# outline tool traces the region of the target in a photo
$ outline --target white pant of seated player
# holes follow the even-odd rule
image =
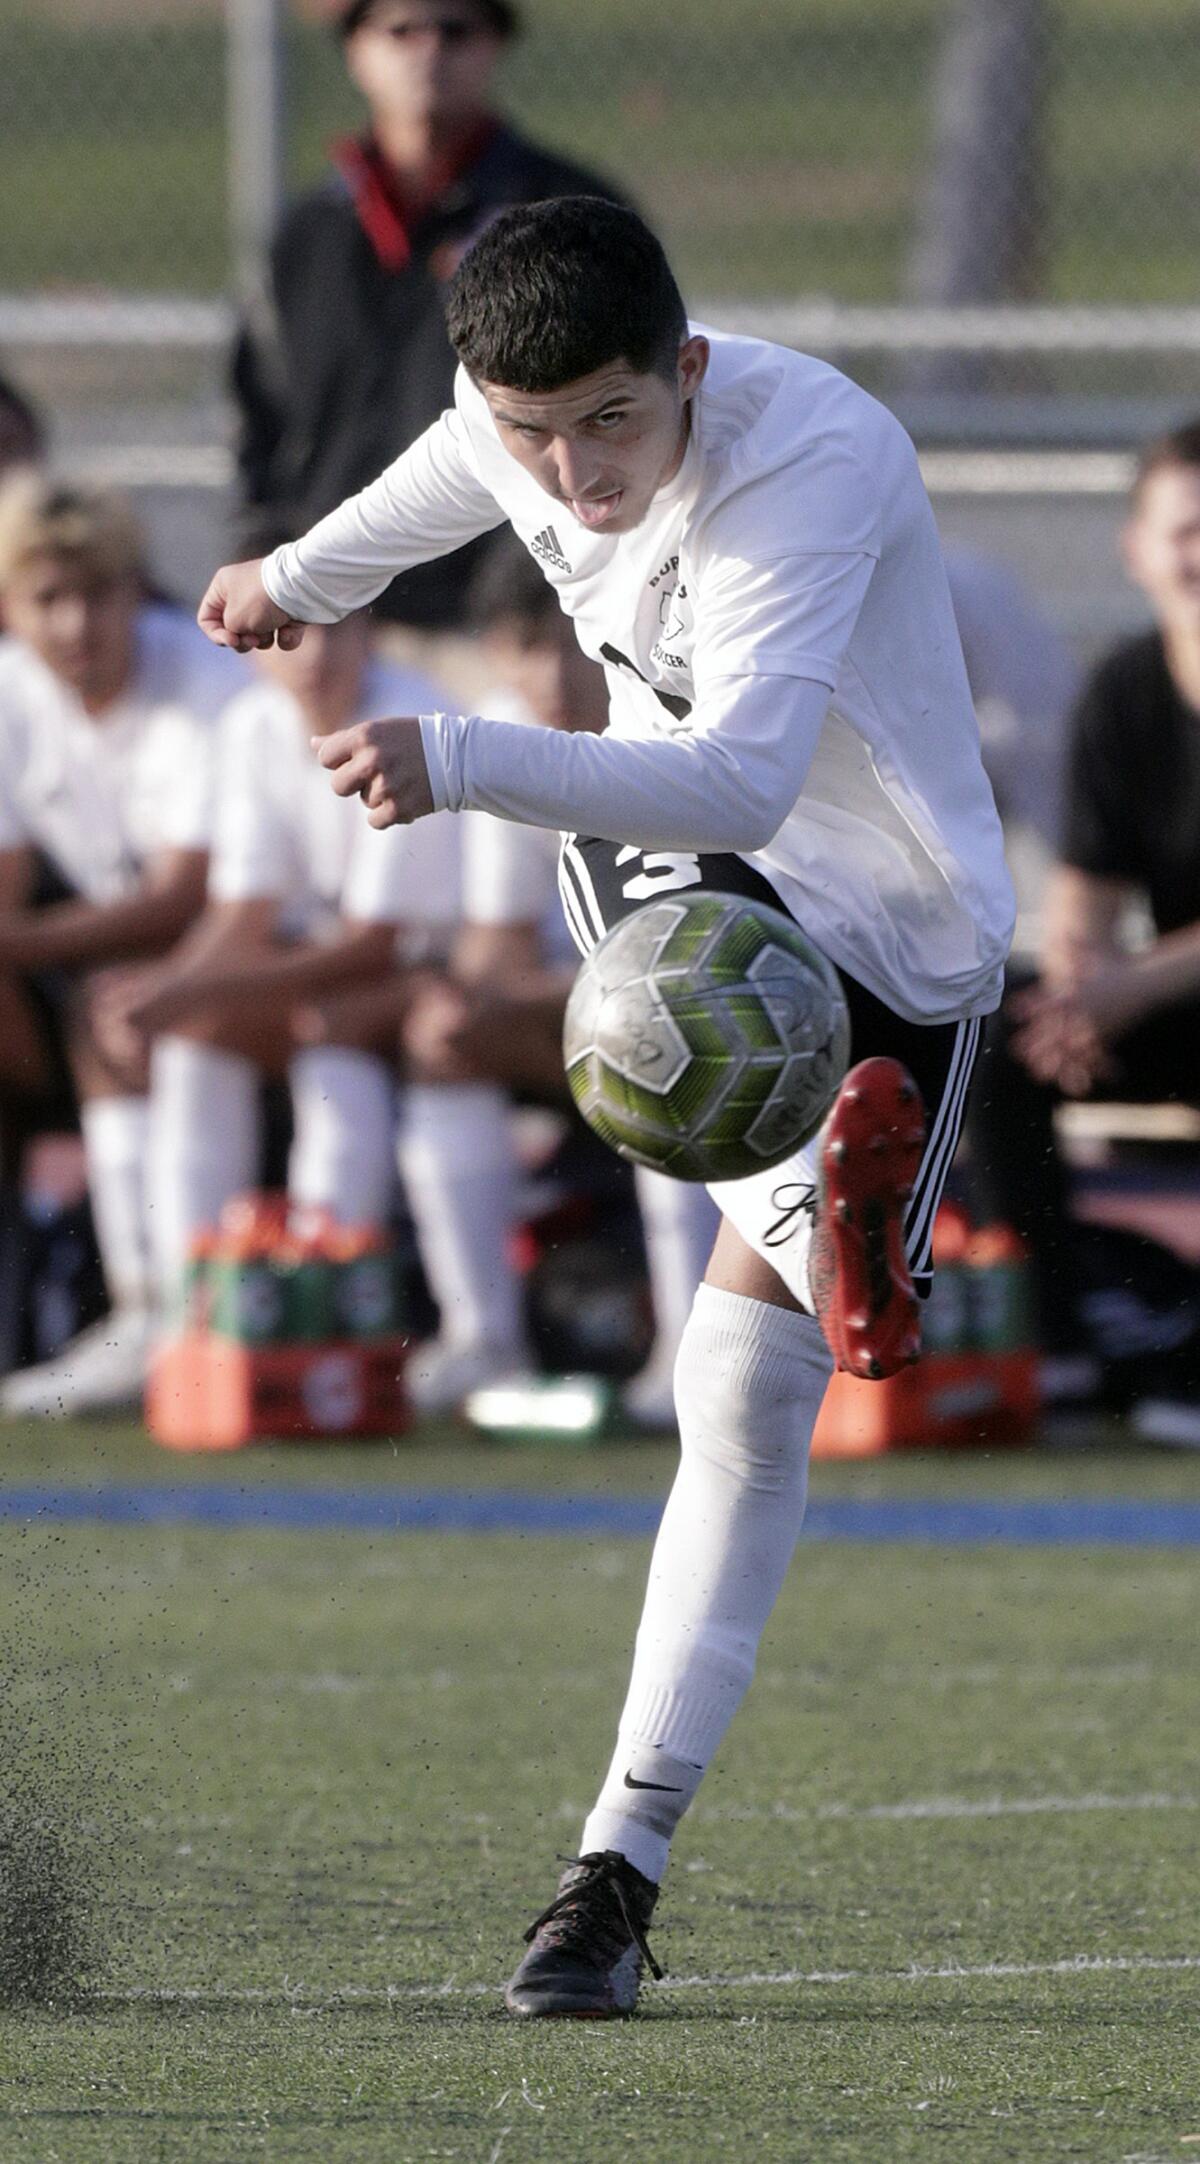
[[[509,1261],[508,1246],[518,1207],[518,1177],[508,1096],[492,1083],[474,1082],[455,1085],[411,1084],[404,1093],[398,1148],[398,1161],[426,1273],[441,1316],[438,1340],[414,1355],[408,1370],[409,1386],[418,1405],[431,1412],[465,1394],[466,1389],[526,1360],[521,1291]],[[720,1216],[703,1188],[638,1168],[636,1187],[645,1236],[656,1336],[651,1362],[632,1388],[646,1398],[642,1410],[656,1419],[669,1406],[675,1354],[712,1248]]]
[[[151,1249],[147,1177],[147,1146],[151,1108],[146,1096],[121,1095],[90,1099],[81,1107],[81,1125],[92,1211],[111,1312],[76,1336],[50,1359],[7,1376],[0,1385],[0,1411],[10,1417],[54,1417],[74,1413],[133,1409],[138,1402],[156,1318],[155,1279]]]
[[[656,1336],[648,1364],[625,1393],[628,1409],[653,1415],[660,1399],[665,1407],[671,1405],[675,1362],[694,1299],[711,1255],[720,1219],[717,1207],[702,1184],[679,1181],[640,1166],[633,1175],[644,1237]]]
[[[260,1172],[259,1068],[246,1057],[180,1037],[163,1037],[152,1052],[148,1183],[151,1226],[160,1299],[168,1308],[176,1295],[190,1243],[199,1230],[216,1222],[226,1201],[257,1186]],[[294,1131],[288,1182],[290,1198],[298,1205],[324,1208],[343,1224],[385,1221],[395,1188],[392,1149],[395,1113],[394,1083],[387,1064],[366,1054],[340,1047],[316,1047],[298,1053],[289,1065]]]
[[[414,1403],[429,1411],[448,1408],[476,1384],[523,1363],[525,1355],[520,1287],[510,1265],[508,1242],[516,1214],[517,1176],[507,1094],[489,1081],[438,1085],[417,1082],[403,1089],[397,1147],[399,1169],[425,1273],[440,1314],[438,1339],[414,1352],[406,1374]]]
[[[146,1096],[110,1096],[91,1100],[82,1105],[80,1120],[94,1224],[108,1294],[114,1310],[148,1313],[153,1303],[153,1272],[148,1229],[146,1167],[150,1106]]]

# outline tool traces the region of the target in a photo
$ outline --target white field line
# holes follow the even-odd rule
[[[806,1809],[780,1801],[766,1808],[710,1805],[700,1799],[689,1816],[695,1822],[811,1824],[817,1822],[907,1822],[985,1819],[1114,1811],[1200,1811],[1200,1796],[1149,1792],[1123,1796],[1093,1793],[1076,1796],[994,1797],[978,1799],[938,1797],[854,1806],[835,1802]],[[142,1832],[190,1836],[229,1831],[240,1823],[238,1813],[189,1815],[174,1820],[147,1813],[138,1822]],[[495,1813],[455,1811],[449,1815],[453,1824],[486,1828],[499,1827],[502,1821]],[[580,1799],[563,1799],[552,1809],[555,1820],[573,1823],[585,1817],[588,1805]]]
[[[1041,1977],[1151,1973],[1179,1973],[1200,1970],[1200,1954],[1171,1957],[1146,1955],[1102,1956],[1079,1954],[1047,1962],[919,1965],[898,1969],[789,1970],[666,1977],[657,1990],[749,1989],[806,1986],[1017,1980]],[[224,2006],[288,2006],[298,2014],[314,2014],[340,2007],[384,2008],[402,2002],[490,1999],[501,1996],[502,1985],[477,1982],[460,1984],[453,1976],[440,1983],[389,1986],[382,1990],[348,1985],[313,1997],[284,1979],[281,1988],[229,1990],[199,1987],[136,1989],[128,1993],[100,1992],[89,1995],[90,2003],[114,2006],[212,2004],[218,2009]]]
[[[997,1796],[977,1799],[938,1797],[855,1806],[836,1802],[804,1809],[781,1801],[766,1808],[696,1804],[694,1818],[744,1823],[770,1822],[967,1820],[1045,1814],[1068,1814],[1105,1811],[1192,1811],[1200,1809],[1200,1796],[1147,1792],[1123,1796],[1092,1792],[1074,1796],[1050,1795],[1008,1798]]]
[[[951,1820],[1103,1811],[1194,1810],[1200,1808],[1200,1798],[1149,1792],[1127,1796],[1092,1793],[1073,1797],[1052,1795],[1021,1798],[996,1797],[979,1799],[937,1798],[872,1805],[857,1809],[835,1804],[820,1807],[814,1815],[823,1820],[853,1818],[872,1820]]]

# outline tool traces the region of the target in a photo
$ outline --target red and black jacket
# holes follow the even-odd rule
[[[332,175],[288,208],[272,250],[270,303],[263,323],[242,322],[233,355],[233,387],[239,411],[240,546],[245,553],[273,543],[281,532],[299,533],[383,471],[451,402],[455,361],[444,326],[444,289],[464,251],[499,209],[513,203],[582,192],[622,200],[608,182],[528,142],[505,124],[486,122],[434,200],[415,219],[406,215],[390,190],[386,170],[368,142],[339,145]],[[374,606],[390,620],[427,628],[451,627],[462,619],[464,589],[486,541],[401,575]]]

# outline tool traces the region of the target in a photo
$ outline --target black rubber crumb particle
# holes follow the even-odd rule
[[[70,2009],[81,2004],[96,1967],[94,1872],[83,1833],[55,1822],[53,1807],[33,1793],[0,1794],[0,2008]]]

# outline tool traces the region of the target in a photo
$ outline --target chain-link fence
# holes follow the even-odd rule
[[[610,172],[634,193],[663,231],[694,294],[747,303],[819,294],[850,302],[959,297],[946,248],[970,258],[956,268],[976,296],[1084,304],[1186,303],[1196,294],[1200,223],[1195,115],[1200,97],[1200,44],[1194,0],[748,0],[737,10],[710,0],[662,11],[637,0],[528,0],[528,32],[506,63],[508,104],[534,132]],[[220,0],[0,0],[0,184],[6,209],[0,240],[0,290],[221,294],[230,284],[226,31]],[[293,185],[319,170],[329,137],[354,124],[357,109],[329,28],[280,5],[287,170]]]
[[[527,32],[504,62],[503,97],[519,124],[622,184],[662,231],[696,312],[786,337],[837,359],[892,401],[925,443],[1122,445],[1198,400],[1200,343],[1200,33],[1194,0],[742,0],[652,10],[639,0],[523,0]],[[362,120],[321,0],[0,0],[0,357],[55,414],[60,451],[111,452],[122,478],[215,492],[224,478],[222,375],[230,305],[250,237],[270,224],[272,174],[292,190],[321,172],[330,140]],[[269,88],[229,61],[232,30],[275,13],[279,95],[278,143]],[[1079,485],[1111,487],[1112,459]]]

